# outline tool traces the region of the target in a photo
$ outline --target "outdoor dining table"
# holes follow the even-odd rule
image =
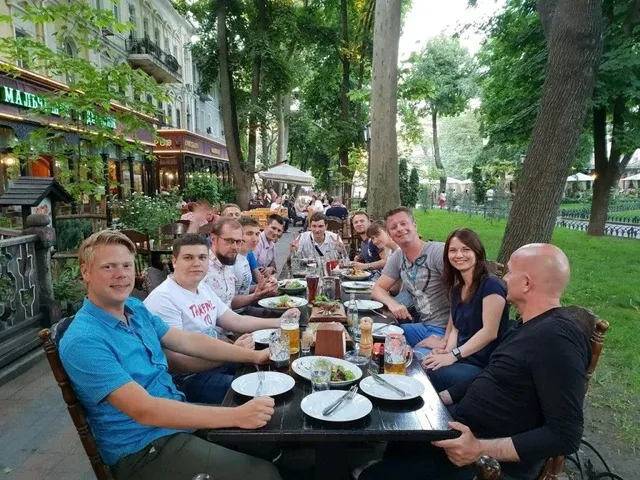
[[[391,401],[370,397],[374,409],[364,418],[349,422],[325,422],[311,418],[304,414],[301,408],[301,400],[311,393],[311,383],[289,370],[295,381],[294,389],[275,397],[275,413],[266,426],[258,430],[219,429],[207,430],[206,435],[207,441],[237,444],[246,443],[277,443],[303,445],[315,448],[315,479],[341,480],[350,478],[347,443],[385,442],[394,441],[433,441],[458,437],[460,433],[449,428],[450,415],[423,370],[418,360],[414,359],[407,369],[407,375],[417,380],[424,385],[425,391],[421,397],[404,401]],[[222,407],[236,407],[251,399],[236,393],[230,388],[222,403]],[[395,321],[389,311],[386,319],[367,312],[360,312],[359,317],[370,316],[377,322],[389,323]],[[236,377],[256,371],[254,365],[242,365],[237,370]],[[301,322],[301,331],[306,327],[306,322]],[[370,295],[357,295],[361,298],[370,298]]]

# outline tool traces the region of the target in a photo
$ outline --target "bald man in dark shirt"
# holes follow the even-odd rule
[[[515,327],[495,350],[486,369],[475,379],[454,386],[440,394],[444,404],[450,405],[453,419],[451,427],[461,432],[460,438],[432,443],[390,444],[383,461],[363,471],[359,480],[392,478],[413,479],[473,479],[474,473],[468,466],[483,455],[490,455],[501,462],[504,480],[536,480],[547,458],[574,453],[578,448],[583,429],[583,410],[584,388],[590,357],[589,339],[576,322],[564,313],[560,303],[560,298],[569,281],[570,273],[568,258],[559,248],[548,244],[531,244],[520,248],[511,256],[504,279],[508,290],[507,299],[514,304],[522,316],[522,323]]]

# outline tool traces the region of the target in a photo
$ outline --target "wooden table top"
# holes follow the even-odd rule
[[[404,401],[387,401],[371,397],[373,408],[372,412],[364,418],[353,422],[333,423],[316,420],[304,414],[300,406],[302,399],[311,393],[311,383],[291,372],[296,384],[292,390],[275,398],[276,402],[275,414],[267,425],[260,430],[217,429],[207,431],[207,440],[214,442],[222,441],[245,442],[263,441],[268,442],[301,442],[312,443],[354,441],[358,442],[373,441],[431,441],[459,437],[459,432],[450,429],[448,425],[451,417],[416,358],[406,370],[408,375],[421,382],[425,387],[425,392],[420,398]],[[222,403],[222,407],[234,407],[245,403],[250,398],[237,394],[230,388]],[[256,371],[254,365],[240,365],[235,377]],[[360,316],[373,316],[376,322],[396,322],[389,313],[387,320],[363,311]],[[306,321],[301,319],[301,331],[306,325]],[[363,296],[357,295],[361,298],[371,298]]]

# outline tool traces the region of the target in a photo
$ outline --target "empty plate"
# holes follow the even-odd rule
[[[301,403],[301,407],[302,411],[311,417],[320,420],[332,422],[344,422],[353,421],[364,417],[370,413],[372,409],[372,404],[370,400],[359,394],[355,394],[354,398],[350,400],[345,399],[342,405],[330,415],[326,416],[322,414],[323,410],[347,392],[340,390],[327,390],[313,393],[304,398]]]
[[[257,330],[252,333],[253,339],[255,343],[264,344],[268,345],[269,341],[269,338],[272,332],[279,330],[277,329],[264,329],[260,330]]]
[[[290,376],[282,373],[265,371],[261,392],[261,396],[275,396],[286,392],[290,390],[294,387],[295,383],[294,379]],[[236,393],[250,397],[255,397],[258,388],[259,380],[258,372],[254,372],[238,377],[232,382],[231,387]]]
[[[375,284],[375,282],[353,281],[348,281],[341,283],[344,288],[356,290],[370,290]]]
[[[388,400],[408,400],[416,398],[420,396],[424,393],[425,389],[424,385],[416,379],[404,375],[386,374],[381,374],[380,377],[406,393],[404,397],[392,389],[378,382],[371,376],[364,378],[360,383],[361,390],[372,397]]]
[[[383,304],[377,301],[371,300],[355,300],[356,304],[356,308],[360,311],[379,309],[383,307]],[[346,301],[344,304],[345,308],[349,308],[351,301]]]
[[[392,333],[405,334],[402,328],[398,326],[389,324],[381,323],[373,323],[372,328],[372,333],[374,337],[379,338],[384,338],[388,334]]]

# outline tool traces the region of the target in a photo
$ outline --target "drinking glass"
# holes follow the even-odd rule
[[[311,376],[312,392],[322,391],[329,390],[329,384],[331,371],[329,362],[325,360],[319,359],[313,362],[311,366]]]
[[[281,334],[289,338],[289,353],[294,354],[298,353],[300,349],[299,310],[295,309],[292,309],[284,313],[281,318]]]
[[[289,370],[290,359],[289,346],[289,338],[286,334],[282,335],[280,331],[275,331],[270,334],[269,341],[270,370],[285,373]]]
[[[407,344],[406,340],[403,334],[387,334],[384,347],[384,374],[395,374],[406,375],[406,367],[412,362],[413,351]]]
[[[321,294],[325,296],[329,299],[332,300],[336,299],[335,281],[334,278],[329,277],[325,277],[322,281]]]
[[[307,284],[308,302],[313,303],[318,293],[319,276],[314,274],[312,275],[307,275],[305,278]]]
[[[309,355],[310,353],[311,346],[314,340],[314,336],[313,332],[309,327],[302,333],[301,344],[301,351],[303,355]]]

